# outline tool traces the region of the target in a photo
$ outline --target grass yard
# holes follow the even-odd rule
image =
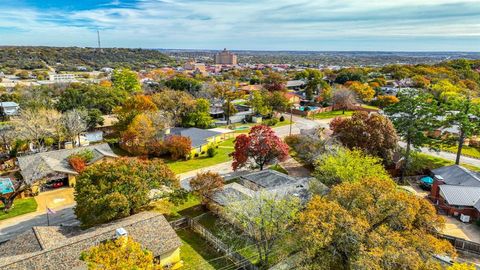
[[[155,211],[165,215],[168,220],[176,220],[182,216],[195,217],[202,214],[206,212],[206,211],[201,204],[200,198],[190,193],[188,196],[187,201],[179,205],[175,205],[167,200],[162,199],[152,202],[147,206],[145,210],[151,211]]]
[[[218,253],[211,247],[207,243],[201,236],[192,231],[188,229],[183,229],[176,232],[181,239],[183,245],[180,248],[180,256],[184,263],[182,269],[189,270],[199,270],[228,269],[233,269],[235,268],[233,263],[227,259],[223,258],[218,258],[223,256],[223,254]]]
[[[14,201],[14,205],[10,210],[8,213],[4,212],[4,207],[0,205],[0,220],[4,220],[10,218],[33,212],[35,212],[37,208],[37,203],[34,198],[26,198],[24,199],[17,199]]]
[[[237,130],[233,133],[248,133],[250,130],[250,128],[256,125],[260,125],[256,123],[248,123],[246,124],[236,124],[238,128],[239,127],[250,127],[247,129]],[[281,122],[279,121],[276,125],[272,126],[269,127],[274,128],[290,125],[289,124],[292,122],[289,120],[289,116],[285,116],[285,121]]]
[[[236,237],[231,237],[236,235],[240,235],[240,232],[236,233],[229,233],[228,236],[224,233],[222,233],[222,225],[219,225],[217,221],[219,218],[210,212],[201,217],[199,220],[200,224],[206,228],[213,234],[222,240],[226,244],[230,246],[240,254],[251,261],[254,265],[259,263],[258,251],[255,245],[250,242],[241,241]],[[290,255],[298,251],[297,240],[292,237],[286,237],[278,242],[270,255],[270,265],[273,265],[284,259]]]
[[[203,168],[226,162],[231,160],[229,154],[233,152],[234,147],[233,138],[220,143],[217,149],[217,154],[213,157],[209,157],[205,154],[195,158],[188,160],[180,160],[174,161],[165,159],[165,162],[174,173],[179,174],[194,170]]]
[[[416,158],[413,160],[418,164],[415,166],[421,168],[419,169],[426,168],[433,169],[445,166],[453,165],[455,161],[452,161],[445,159],[437,157],[422,153],[418,153],[417,155],[416,153]],[[461,163],[462,166],[473,171],[477,171],[480,172],[480,168],[475,166],[470,165]]]
[[[334,111],[331,111],[323,112],[313,115],[313,118],[316,119],[328,119],[338,117],[351,117],[354,111],[345,111],[345,113],[342,112],[344,111],[338,110]]]
[[[462,151],[462,155],[474,158],[480,159],[480,149],[475,147],[467,146],[463,146]],[[446,145],[441,147],[441,150],[452,153],[456,154],[457,152],[457,146],[446,146]]]
[[[275,165],[269,167],[269,169],[277,171],[281,173],[283,173],[288,175],[288,171],[280,165],[279,164],[275,164]]]

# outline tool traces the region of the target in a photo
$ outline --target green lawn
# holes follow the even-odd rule
[[[9,212],[4,212],[4,207],[0,205],[0,220],[4,220],[10,218],[28,213],[35,212],[37,208],[37,203],[34,198],[26,198],[24,199],[17,199],[14,201],[14,205],[10,210]]]
[[[367,109],[369,109],[379,110],[379,107],[370,105],[369,105],[364,104],[360,106]]]
[[[237,130],[233,133],[248,133],[251,127],[255,126],[256,125],[260,125],[256,123],[248,123],[246,124],[236,124],[237,127],[245,127],[243,126],[249,127],[249,129]],[[271,128],[275,128],[289,125],[292,122],[289,120],[289,116],[284,117],[286,118],[285,121],[281,122],[279,121],[276,125],[272,126],[271,127]]]
[[[279,164],[275,164],[275,165],[269,167],[269,169],[277,171],[281,173],[283,173],[288,175],[288,171],[280,165]]]
[[[180,248],[180,256],[184,263],[183,269],[194,270],[198,269],[199,270],[224,269],[232,267],[231,269],[235,268],[233,263],[227,259],[224,258],[216,259],[223,256],[223,254],[218,253],[211,247],[208,244],[201,236],[192,231],[188,229],[183,229],[176,232],[180,238],[183,244]]]
[[[234,146],[233,142],[233,138],[225,141],[219,144],[219,148],[217,148],[217,154],[213,157],[209,157],[205,154],[195,158],[188,160],[181,160],[173,161],[165,159],[165,162],[174,173],[179,174],[194,170],[203,168],[226,162],[230,160],[229,154],[233,152]]]
[[[345,111],[345,113],[343,113],[343,111],[338,110],[336,111],[329,111],[316,114],[312,117],[315,119],[328,119],[338,117],[351,117],[354,111]]]
[[[183,216],[191,217],[195,217],[202,214],[207,212],[204,207],[200,204],[201,202],[199,198],[191,193],[189,193],[187,201],[179,205],[175,205],[168,201],[163,199],[155,201],[151,203],[147,206],[145,210],[151,211],[155,211],[165,215],[168,221],[175,220]]]
[[[449,160],[437,157],[422,153],[417,153],[415,158],[414,159],[416,171],[419,171],[423,169],[433,169],[445,166],[453,165],[454,163],[455,162]],[[478,167],[462,163],[461,164],[462,166],[473,171],[479,171],[480,173],[480,168]]]
[[[475,147],[467,146],[463,146],[462,151],[462,155],[474,158],[480,159],[480,149]],[[456,154],[457,152],[457,146],[445,146],[447,145],[441,147],[442,152],[443,151],[450,152]]]

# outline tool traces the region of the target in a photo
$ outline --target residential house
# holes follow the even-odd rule
[[[20,107],[18,106],[20,105],[15,102],[0,102],[0,108],[4,115],[7,116],[13,116],[18,115]]]
[[[286,86],[287,89],[294,90],[299,90],[305,87],[306,83],[304,80],[289,80],[291,81],[287,81]]]
[[[166,136],[173,135],[179,135],[185,137],[191,138],[192,145],[191,156],[199,155],[207,151],[210,146],[222,140],[222,133],[217,131],[201,129],[197,128],[186,128],[176,127],[172,128],[166,132]]]
[[[284,95],[286,99],[287,99],[289,103],[294,104],[300,104],[301,98],[300,96],[295,93],[291,92],[285,92]]]
[[[142,247],[151,251],[163,267],[171,267],[175,270],[181,266],[180,251],[181,241],[163,215],[152,212],[143,212],[138,214],[106,224],[84,230],[77,226],[36,226],[0,245],[0,269],[14,270],[19,269],[39,269],[46,270],[69,269],[75,270],[80,269],[87,269],[86,263],[80,259],[81,253],[108,240],[113,240],[119,237],[127,236],[140,243]]]
[[[431,170],[431,175],[433,179],[433,183],[431,189],[430,198],[436,205],[439,209],[449,215],[456,216],[460,216],[462,220],[476,220],[480,218],[480,173],[471,171],[459,165],[451,165]]]
[[[76,183],[76,177],[78,174],[70,165],[68,159],[71,155],[87,150],[91,151],[93,154],[93,158],[87,165],[119,157],[113,151],[108,144],[105,143],[70,149],[63,149],[54,151],[44,152],[18,157],[17,159],[21,174],[23,178],[28,184],[32,185],[32,193],[34,194],[52,188],[67,186],[73,187]]]
[[[232,202],[243,200],[254,197],[258,192],[264,192],[268,194],[287,195],[293,196],[298,198],[305,204],[308,200],[310,195],[309,188],[311,178],[298,178],[292,177],[274,170],[264,170],[260,171],[244,174],[232,182],[227,184],[213,194],[207,207],[214,212],[220,214],[222,208]],[[319,190],[321,189],[326,193],[328,188],[319,183]]]

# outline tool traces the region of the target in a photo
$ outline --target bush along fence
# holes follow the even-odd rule
[[[199,234],[203,238],[211,245],[217,250],[218,250],[232,261],[238,268],[246,270],[261,270],[253,264],[246,258],[237,252],[231,250],[231,248],[214,235],[207,229],[200,224],[197,220],[191,218],[185,217],[180,218],[180,219],[170,222],[170,225],[176,230],[188,228]]]
[[[479,255],[480,255],[480,243],[478,243],[474,242],[448,235],[441,234],[437,234],[438,238],[444,239],[450,242],[456,249],[460,251],[464,251]]]

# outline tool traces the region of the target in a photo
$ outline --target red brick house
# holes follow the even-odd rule
[[[451,165],[431,170],[431,175],[434,180],[429,197],[435,203],[439,210],[444,211],[447,215],[458,216],[469,216],[470,221],[480,219],[480,173],[474,172],[458,165]]]

